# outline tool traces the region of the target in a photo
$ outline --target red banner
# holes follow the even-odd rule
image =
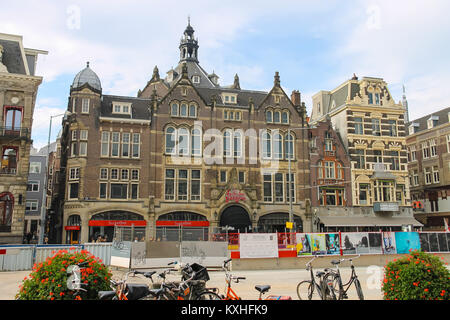
[[[111,227],[118,226],[131,227],[133,224],[135,227],[139,227],[146,226],[146,221],[144,220],[135,220],[137,221],[131,220],[90,220],[89,222],[89,226],[104,226]]]
[[[81,227],[79,226],[65,226],[64,230],[65,229],[67,231],[72,231],[77,230],[77,231],[81,229]]]
[[[169,227],[177,226],[190,227],[208,227],[209,225],[209,221],[156,221],[156,226],[160,227],[164,226]]]

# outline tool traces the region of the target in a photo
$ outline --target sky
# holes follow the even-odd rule
[[[136,96],[138,90],[143,88],[151,77],[154,66],[158,66],[161,77],[179,62],[178,46],[189,16],[199,42],[199,63],[207,72],[219,75],[220,85],[232,85],[235,73],[239,75],[241,88],[253,90],[270,90],[273,85],[273,76],[277,70],[280,74],[282,87],[288,95],[294,90],[299,90],[310,113],[311,97],[320,90],[332,90],[356,74],[360,78],[366,76],[384,78],[395,101],[401,101],[404,84],[409,105],[410,119],[415,119],[450,106],[450,62],[448,58],[450,33],[450,0],[398,0],[394,1],[374,0],[320,0],[236,1],[194,0],[188,1],[158,0],[144,1],[130,0],[124,1],[114,0],[66,1],[43,0],[37,1],[16,0],[0,7],[0,32],[22,35],[24,47],[49,51],[48,55],[39,57],[36,74],[43,77],[43,82],[39,88],[35,108],[32,133],[35,148],[40,148],[47,144],[50,116],[65,113],[71,84],[76,74],[85,67],[87,61],[100,78],[104,94]],[[61,126],[61,117],[54,117],[50,140],[54,140]]]

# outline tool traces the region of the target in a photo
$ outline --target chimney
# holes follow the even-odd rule
[[[297,90],[293,90],[291,96],[291,100],[294,106],[296,107],[300,107],[301,105],[301,95],[299,91]]]

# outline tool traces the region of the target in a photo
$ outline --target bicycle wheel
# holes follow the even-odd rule
[[[211,291],[204,291],[197,296],[196,300],[222,300],[220,296],[217,294]]]
[[[364,297],[360,282],[359,281],[358,279],[355,279],[355,284],[356,290],[358,297],[360,300],[364,300]]]
[[[320,297],[319,293],[315,291],[314,285],[311,280],[305,280],[300,282],[297,286],[297,295],[300,301],[301,300],[307,300],[320,299]]]
[[[323,300],[341,300],[342,297],[340,289],[340,278],[337,274],[333,273],[329,273],[324,276],[322,286],[322,292]]]

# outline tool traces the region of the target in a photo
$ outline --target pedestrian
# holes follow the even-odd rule
[[[138,237],[135,237],[134,242],[138,242]]]
[[[48,238],[46,235],[44,239],[44,244],[48,244]]]
[[[31,232],[28,232],[26,235],[27,244],[31,244],[30,243],[32,239],[32,235]]]

